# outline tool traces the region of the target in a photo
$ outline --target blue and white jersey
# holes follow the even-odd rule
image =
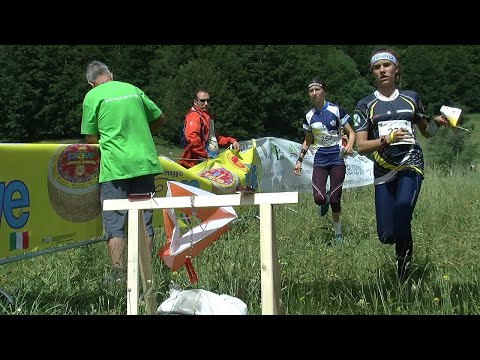
[[[322,166],[339,165],[344,164],[344,159],[340,157],[341,137],[341,128],[349,121],[350,117],[343,108],[335,104],[326,101],[322,109],[314,108],[307,112],[303,124],[303,130],[313,133],[313,143],[312,147],[315,151],[314,166]]]

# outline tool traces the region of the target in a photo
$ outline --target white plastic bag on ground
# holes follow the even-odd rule
[[[247,315],[247,307],[245,303],[239,299],[225,294],[219,295],[209,291],[201,289],[183,290],[174,287],[170,291],[170,297],[160,304],[157,310],[157,314],[172,314],[195,315]]]

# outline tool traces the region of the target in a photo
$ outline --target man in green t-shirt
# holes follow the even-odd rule
[[[93,61],[88,64],[86,72],[87,83],[93,88],[86,94],[83,103],[83,111],[81,129],[81,134],[86,135],[86,142],[90,144],[95,143],[99,144],[101,156],[99,177],[101,202],[108,199],[126,199],[130,194],[141,193],[155,193],[155,175],[163,171],[159,161],[152,135],[165,121],[165,116],[156,104],[147,97],[142,90],[128,83],[113,80],[113,75],[104,63],[97,61]],[[123,255],[125,244],[125,227],[127,211],[103,211],[104,236],[108,243],[108,248],[114,272],[120,274],[125,273]],[[153,210],[145,210],[145,221],[148,237],[148,247],[152,249],[153,230],[152,223]]]

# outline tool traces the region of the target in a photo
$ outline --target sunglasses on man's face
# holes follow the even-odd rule
[[[211,101],[210,99],[198,99],[198,101],[200,101],[202,103],[208,102],[210,105]]]

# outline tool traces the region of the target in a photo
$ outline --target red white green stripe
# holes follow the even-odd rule
[[[16,250],[19,249],[28,249],[29,245],[29,234],[28,230],[23,232],[18,232],[10,233],[10,251]]]

